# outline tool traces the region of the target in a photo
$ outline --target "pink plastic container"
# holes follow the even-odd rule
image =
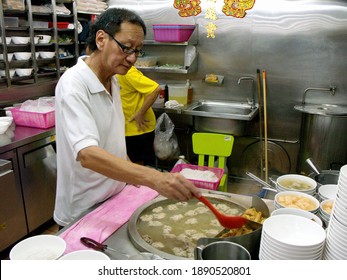
[[[166,24],[153,24],[154,39],[155,41],[164,42],[183,42],[188,41],[195,28],[195,25],[188,25]]]
[[[187,164],[178,164],[170,171],[173,173],[178,173],[185,168],[189,168],[189,169],[205,171],[207,170],[212,172],[217,176],[218,180],[219,181],[213,182],[199,180],[189,179],[187,179],[194,183],[196,187],[212,190],[216,190],[218,187],[221,179],[225,171],[221,168],[216,168],[212,167],[202,166]]]
[[[11,111],[14,121],[16,125],[23,126],[39,128],[47,128],[55,126],[55,111],[48,112],[46,113],[34,112],[22,111],[18,108],[12,108]]]

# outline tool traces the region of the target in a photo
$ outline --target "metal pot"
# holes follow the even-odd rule
[[[313,172],[309,176],[315,180],[318,184],[318,186],[322,185],[331,184],[338,184],[339,174],[340,172],[337,170],[321,170],[318,166],[313,160],[312,158],[307,158],[306,162],[311,168]]]

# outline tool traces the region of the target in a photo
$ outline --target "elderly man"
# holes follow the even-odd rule
[[[91,52],[90,56],[80,57],[76,65],[66,71],[59,81],[56,88],[56,124],[57,164],[58,170],[56,204],[54,214],[55,221],[61,226],[65,226],[89,209],[122,191],[126,183],[137,185],[145,185],[157,191],[165,197],[184,201],[201,194],[197,188],[180,174],[163,173],[154,169],[132,163],[127,157],[124,127],[124,119],[120,97],[120,90],[115,74],[124,75],[135,63],[138,55],[142,53],[141,49],[146,32],[144,21],[136,14],[126,9],[110,8],[100,15],[93,25],[88,43],[88,47]]]

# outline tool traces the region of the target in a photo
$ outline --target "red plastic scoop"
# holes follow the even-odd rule
[[[202,196],[198,197],[195,197],[207,206],[214,214],[217,218],[220,224],[224,227],[228,229],[239,228],[246,224],[251,228],[255,230],[259,228],[263,225],[262,224],[255,222],[249,220],[241,216],[228,216],[223,214],[216,209],[206,197]]]

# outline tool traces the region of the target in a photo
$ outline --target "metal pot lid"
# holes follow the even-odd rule
[[[330,104],[306,104],[304,105],[296,105],[295,104],[294,109],[301,112],[311,114],[316,114],[326,116],[336,116],[347,117],[347,106],[336,105]]]
[[[289,156],[285,149],[282,146],[271,141],[268,141],[268,162],[269,174],[285,174],[289,173],[291,168],[291,164]],[[242,153],[241,160],[241,169],[244,173],[248,171],[254,174],[259,177],[261,177],[261,168],[260,151],[262,143],[258,141],[256,141],[247,146]]]

